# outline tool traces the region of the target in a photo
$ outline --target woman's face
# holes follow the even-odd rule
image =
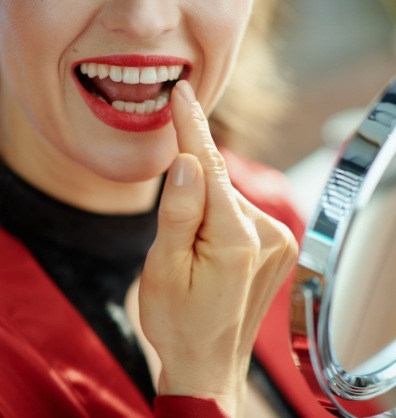
[[[228,77],[251,9],[251,0],[0,0],[0,92],[2,111],[2,142],[18,141],[18,152],[39,156],[44,163],[50,156],[82,165],[97,174],[106,178],[127,181],[139,181],[158,175],[168,167],[178,150],[168,101],[169,91],[176,78],[188,78],[206,112],[212,109]]]

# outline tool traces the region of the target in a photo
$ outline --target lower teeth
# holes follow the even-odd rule
[[[147,100],[143,102],[139,103],[132,102],[128,102],[117,100],[111,103],[111,105],[114,109],[128,113],[143,114],[147,114],[156,112],[164,108],[168,104],[169,100],[169,94],[167,93],[165,94],[163,93],[155,99]],[[95,97],[103,102],[108,103],[105,99],[99,95],[95,94]]]

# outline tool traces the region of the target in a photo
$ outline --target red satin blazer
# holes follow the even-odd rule
[[[7,418],[166,418],[227,418],[226,414],[212,400],[174,396],[157,396],[153,412],[130,379],[81,316],[46,275],[24,246],[0,228],[0,418]],[[305,418],[324,418],[332,416],[323,411],[312,395],[292,360],[289,341],[289,299],[290,277],[281,289],[264,320],[255,346],[256,354],[298,414]],[[290,204],[287,181],[279,172],[238,158],[227,151],[223,151],[233,183],[249,200],[264,211],[287,224],[299,240],[303,232],[303,225]]]

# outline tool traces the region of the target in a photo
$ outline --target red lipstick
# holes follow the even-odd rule
[[[133,67],[151,67],[183,65],[183,71],[179,79],[186,79],[191,68],[191,63],[187,60],[172,56],[114,55],[116,56],[96,57],[81,60],[74,63],[71,68],[73,78],[84,101],[95,116],[104,123],[114,128],[131,132],[141,132],[153,130],[161,128],[171,121],[171,112],[170,103],[167,103],[162,109],[149,113],[140,114],[117,110],[108,103],[100,99],[90,91],[86,87],[82,81],[82,75],[80,72],[79,66],[84,63],[105,64],[110,66]]]

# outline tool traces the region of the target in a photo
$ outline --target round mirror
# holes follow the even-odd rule
[[[330,307],[329,326],[329,343],[335,359],[343,369],[352,374],[372,374],[389,366],[396,359],[396,304],[394,298],[396,294],[396,158],[394,157],[373,193],[364,209],[357,212],[350,229],[335,273],[337,282],[334,288]]]
[[[360,417],[396,416],[396,303],[393,299],[396,294],[396,79],[374,104],[360,127],[344,147],[323,191],[317,210],[308,225],[300,254],[292,296],[291,323],[291,341],[298,365],[322,406],[337,416]]]

